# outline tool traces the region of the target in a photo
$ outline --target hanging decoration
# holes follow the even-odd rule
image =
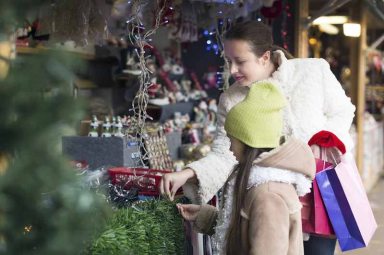
[[[225,1],[226,5],[214,5],[210,6],[210,16],[214,18],[214,24],[207,29],[203,30],[203,36],[206,42],[206,51],[213,51],[216,55],[220,55],[220,56],[224,61],[224,65],[219,67],[220,71],[215,71],[215,76],[216,86],[220,87],[224,90],[229,87],[229,81],[230,75],[229,70],[229,66],[224,56],[223,38],[232,21],[238,17],[239,13],[239,8],[244,9],[244,1]],[[251,3],[247,3],[247,7],[248,5]],[[238,8],[234,8],[236,5]],[[255,3],[253,3],[253,8]]]
[[[289,20],[292,18],[292,14],[291,7],[288,0],[284,0],[283,6],[284,4],[284,9],[282,19],[282,24],[281,33],[283,48],[289,51],[289,47],[288,42],[289,42],[288,31],[288,25],[291,21]]]
[[[280,0],[276,0],[271,7],[267,7],[265,6],[260,9],[261,14],[267,19],[269,24],[271,24],[273,19],[278,17],[282,12],[282,1]]]
[[[217,47],[218,45],[218,51],[220,51],[220,56],[224,61],[224,65],[220,67],[223,71],[217,73],[217,81],[218,85],[222,85],[223,90],[225,90],[229,88],[229,79],[230,77],[229,64],[227,60],[224,55],[224,53],[223,38],[229,27],[231,20],[231,18],[224,18],[223,20],[219,20],[216,24],[216,41],[218,42]]]
[[[137,47],[135,50],[139,60],[139,65],[141,72],[139,77],[140,87],[132,103],[132,111],[137,124],[136,129],[136,136],[139,140],[139,145],[143,150],[142,156],[139,158],[143,166],[145,165],[144,161],[148,160],[148,154],[144,147],[145,133],[145,123],[147,119],[153,119],[146,113],[149,97],[148,90],[151,85],[151,75],[152,71],[148,68],[145,54],[147,50],[153,48],[149,43],[151,37],[162,24],[161,19],[168,1],[157,1],[158,11],[154,19],[154,27],[148,30],[144,27],[143,16],[143,10],[147,3],[146,1],[134,0],[132,3],[132,11],[133,15],[127,23],[129,34],[128,36],[132,44]]]
[[[203,36],[206,43],[206,47],[205,47],[207,52],[213,52],[217,55],[219,54],[220,50],[216,37],[216,28],[214,28],[210,30],[207,29],[203,30],[202,35]]]
[[[175,39],[181,42],[194,42],[198,40],[197,16],[194,7],[191,3],[187,1],[183,1],[181,5],[177,5],[176,7],[170,7],[174,12],[173,21],[166,23],[170,25],[169,38],[171,39]]]

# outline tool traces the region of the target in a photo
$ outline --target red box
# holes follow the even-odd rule
[[[116,168],[110,168],[108,171],[112,184],[117,185],[121,185],[125,189],[138,188],[140,195],[154,196],[158,196],[160,195],[158,187],[163,174],[172,172],[168,170],[163,170],[144,168],[137,168],[119,167]]]

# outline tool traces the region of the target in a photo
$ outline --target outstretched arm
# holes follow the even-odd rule
[[[178,188],[182,186],[185,195],[194,203],[204,204],[208,202],[224,184],[233,168],[237,163],[236,158],[230,150],[230,141],[226,134],[224,127],[225,118],[228,111],[228,100],[227,96],[224,92],[220,98],[218,109],[218,118],[216,136],[212,144],[212,148],[206,157],[205,157],[186,166],[188,167],[180,172],[167,174],[163,176],[160,185],[160,190],[162,194],[166,195],[172,200]]]

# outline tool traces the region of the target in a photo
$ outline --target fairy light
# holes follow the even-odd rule
[[[283,2],[284,6],[284,10],[282,14],[283,15],[282,22],[281,37],[282,35],[283,47],[284,49],[289,50],[289,46],[288,43],[289,39],[288,34],[288,23],[290,22],[289,19],[291,19],[292,15],[291,8],[289,3],[290,2],[286,0]]]
[[[230,87],[229,86],[229,77],[230,79],[229,65],[225,57],[224,56],[223,38],[226,32],[231,21],[231,19],[227,17],[223,23],[223,20],[217,20],[216,24],[215,33],[217,44],[214,45],[215,55],[219,55],[220,52],[220,56],[224,61],[224,65],[220,67],[223,71],[216,75],[217,77],[218,84],[223,84],[222,89],[225,90]],[[234,13],[230,13],[226,15],[229,16]]]
[[[32,230],[32,226],[30,225],[26,226],[25,225],[23,233],[25,234],[29,234]]]
[[[150,78],[151,70],[147,67],[145,53],[145,48],[150,47],[149,43],[152,39],[148,38],[154,34],[161,24],[161,18],[164,12],[166,6],[167,0],[163,1],[157,0],[157,5],[159,8],[156,12],[155,20],[153,28],[149,29],[145,29],[139,15],[142,9],[147,3],[140,0],[136,0],[132,2],[134,9],[133,13],[135,13],[133,22],[134,24],[129,32],[129,38],[136,38],[133,43],[139,47],[135,51],[139,60],[139,65],[141,72],[139,77],[140,87],[132,103],[132,108],[129,110],[133,111],[133,116],[136,121],[136,137],[139,137],[139,147],[143,149],[143,153],[139,159],[141,164],[145,166],[144,162],[149,157],[144,145],[145,133],[145,123],[147,119],[152,119],[147,113],[148,99],[149,101],[148,89],[151,84]],[[140,32],[145,30],[144,35]],[[160,7],[160,2],[164,4]],[[168,23],[167,19],[164,23]]]

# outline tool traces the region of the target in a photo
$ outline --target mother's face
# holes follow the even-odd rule
[[[232,76],[237,82],[240,86],[248,86],[253,83],[260,80],[267,79],[270,75],[269,70],[267,65],[270,61],[270,57],[269,52],[260,57],[256,56],[252,49],[250,44],[246,41],[242,40],[231,40],[233,39],[224,42],[225,57],[229,65],[230,72]]]

